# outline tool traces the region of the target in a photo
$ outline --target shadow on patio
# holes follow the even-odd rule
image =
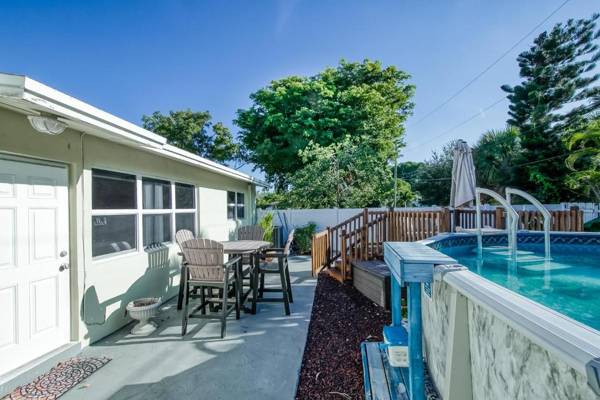
[[[226,339],[220,339],[219,321],[191,320],[185,338],[180,335],[181,313],[177,311],[175,298],[166,303],[158,317],[159,328],[148,337],[138,337],[130,335],[131,324],[84,350],[80,356],[109,356],[112,361],[81,384],[67,393],[63,399],[196,399],[200,398],[221,399],[290,399],[294,397],[305,344],[316,282],[310,275],[310,257],[292,257],[290,261],[294,298],[290,316],[285,316],[282,303],[259,303],[257,315],[242,314],[237,322],[232,315],[228,320]]]

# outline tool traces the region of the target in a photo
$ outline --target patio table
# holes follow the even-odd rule
[[[250,287],[247,292],[243,293],[243,284],[242,267],[241,262],[238,266],[237,274],[240,280],[238,287],[240,291],[240,298],[243,306],[250,293],[252,293],[252,300],[251,313],[256,314],[256,306],[258,295],[258,275],[259,253],[263,250],[271,246],[271,243],[266,241],[252,240],[233,240],[231,241],[222,241],[224,253],[234,255],[250,255],[251,259],[250,280]]]

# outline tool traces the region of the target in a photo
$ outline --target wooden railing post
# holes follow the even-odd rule
[[[451,232],[452,230],[452,224],[451,219],[452,213],[451,213],[449,208],[448,207],[444,207],[441,212],[439,224],[439,228],[438,226],[439,232],[436,233],[445,232]]]
[[[368,209],[364,207],[363,212],[363,219],[361,247],[361,257],[362,261],[367,259],[368,245],[369,238],[368,237],[368,226],[369,220]]]
[[[326,236],[327,247],[326,245],[326,263],[328,266],[331,265],[333,248],[331,229],[328,225],[326,228],[327,233]]]
[[[504,229],[503,218],[503,208],[498,206],[497,206],[495,210],[495,220],[494,227],[497,229]]]
[[[452,220],[453,220],[450,224],[450,232],[454,232],[456,231],[456,227],[461,226],[464,228],[463,224],[461,222],[461,210],[459,209],[454,208],[452,211]]]
[[[387,232],[385,238],[385,242],[390,241],[390,242],[394,240],[394,207],[390,207],[389,209],[388,207],[387,222]]]
[[[341,241],[340,245],[341,249],[341,261],[340,270],[341,268],[342,281],[346,281],[346,264],[348,261],[347,257],[348,257],[347,253],[346,244],[346,231],[344,228],[341,232]]]
[[[571,206],[570,209],[570,224],[569,222],[570,231],[576,231],[578,232],[583,231],[583,211],[580,210],[578,206]]]

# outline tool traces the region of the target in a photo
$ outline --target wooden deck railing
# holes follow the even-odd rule
[[[326,231],[319,232],[313,235],[312,242],[312,255],[311,259],[312,265],[312,270],[313,276],[317,273],[320,268],[329,264],[330,250],[329,230],[324,230]]]
[[[368,223],[351,232],[342,231],[341,237],[340,272],[342,281],[348,280],[351,276],[350,260],[367,260],[383,256],[383,242],[387,241],[389,236],[389,224],[390,216],[388,212],[375,212],[370,215],[363,216]]]
[[[551,230],[556,231],[578,232],[583,230],[583,211],[577,207],[573,207],[568,210],[555,210],[550,212],[552,216],[552,223]],[[519,229],[539,231],[543,230],[543,216],[537,211],[522,211],[517,211],[519,215]],[[506,215],[505,211],[502,207],[498,207],[494,210],[482,210],[482,226],[500,229],[505,229],[505,223]],[[457,209],[452,211],[454,215],[454,227],[461,227],[467,229],[472,229],[476,228],[476,211],[472,209]]]
[[[366,260],[383,257],[383,241],[415,241],[422,240],[443,232],[450,232],[459,226],[466,229],[476,228],[476,213],[474,209],[459,209],[451,210],[446,208],[439,210],[424,211],[414,210],[403,210],[371,211],[365,209],[360,213],[336,225],[315,234],[312,241],[312,270],[314,275],[322,268],[337,263],[342,280],[349,279],[351,273],[350,260]],[[561,231],[583,231],[583,212],[574,206],[571,210],[552,211],[552,230]],[[498,206],[495,210],[482,210],[482,225],[501,229],[505,229],[505,210]],[[521,229],[543,230],[543,217],[536,211],[519,211]]]
[[[344,281],[350,277],[350,260],[355,259],[366,260],[383,256],[383,242],[390,240],[415,241],[423,239],[449,230],[449,217],[448,210],[426,211],[369,211],[365,208],[362,212],[348,219],[333,227],[329,227],[313,236],[313,274],[323,267],[328,266],[335,262],[339,262],[340,272]]]

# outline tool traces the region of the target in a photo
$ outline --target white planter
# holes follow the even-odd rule
[[[160,302],[160,298],[140,298],[142,299],[137,299],[129,303],[126,308],[131,317],[139,321],[131,330],[131,334],[143,336],[152,333],[156,328],[156,324],[148,319],[156,316]]]

